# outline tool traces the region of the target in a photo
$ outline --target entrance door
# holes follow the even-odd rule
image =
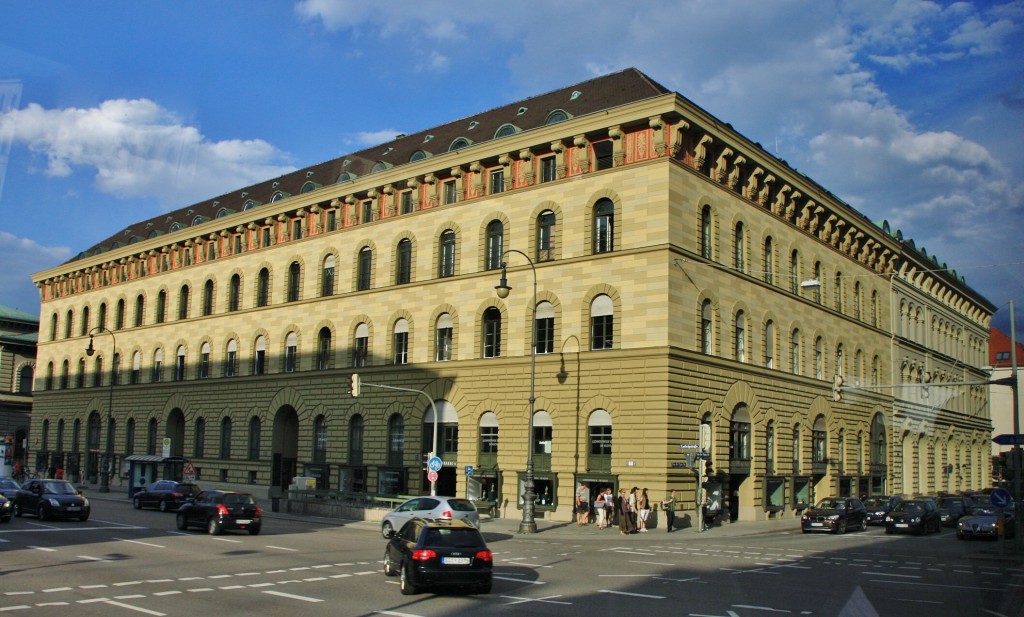
[[[283,406],[276,413],[274,419],[272,442],[272,470],[271,487],[282,492],[287,490],[295,476],[297,465],[298,441],[298,422],[296,410],[290,406]]]

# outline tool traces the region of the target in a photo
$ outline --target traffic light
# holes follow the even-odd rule
[[[833,392],[833,400],[836,402],[840,402],[842,399],[843,386],[844,382],[842,375],[836,374],[833,381],[832,394]]]
[[[709,478],[714,475],[714,469],[713,471],[712,461],[709,459],[705,461],[705,475]]]
[[[930,371],[924,373],[921,380],[922,384],[922,398],[927,399],[929,396],[929,388],[928,384],[932,381],[932,374]]]
[[[351,394],[353,397],[357,397],[360,395],[361,387],[361,381],[360,376],[356,373],[351,374]]]

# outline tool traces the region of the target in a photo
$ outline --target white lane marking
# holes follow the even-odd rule
[[[298,552],[298,549],[271,545],[266,545],[266,548],[279,550],[293,552]],[[325,567],[323,566],[316,566],[319,567]]]
[[[314,598],[305,596],[302,596],[275,591],[263,591],[262,593],[308,602],[315,603],[323,602],[323,599]]]
[[[137,544],[147,546],[158,548],[167,548],[163,545],[161,545],[134,540],[121,538],[113,538],[119,541]]]
[[[35,546],[30,545],[28,548],[42,551],[47,552],[56,552],[57,549],[50,548],[46,547]]]
[[[506,580],[513,581],[519,583],[526,583],[536,585],[542,585],[547,584],[543,581],[527,581],[510,577],[493,575],[494,579],[502,580]]]
[[[499,596],[502,598],[508,598],[516,601],[508,603],[511,605],[520,604],[528,602],[539,602],[553,604],[571,605],[571,602],[563,601],[557,601],[553,599],[563,597],[560,595],[553,595],[555,596],[550,596],[538,598],[529,598],[514,596]]]
[[[145,614],[152,615],[156,617],[164,617],[166,614],[154,611],[111,600],[107,602],[112,605],[140,612]]]
[[[605,593],[617,595],[621,595],[633,597],[637,597],[651,599],[665,599],[665,596],[652,595],[627,592],[612,590],[598,590],[599,593]]]

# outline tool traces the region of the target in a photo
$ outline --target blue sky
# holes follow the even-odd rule
[[[430,0],[396,4],[345,0],[181,2],[25,2],[5,2],[0,61],[0,304],[38,314],[40,301],[30,275],[60,263],[128,224],[307,165],[493,107],[631,66],[694,101],[876,221],[887,220],[999,307],[994,325],[1008,331],[1008,301],[1015,301],[1018,323],[1024,324],[1024,32],[1024,1],[963,3],[914,0],[690,0],[525,2],[515,6]]]

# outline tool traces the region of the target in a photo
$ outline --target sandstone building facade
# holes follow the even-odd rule
[[[696,475],[684,456],[695,443],[710,454],[710,470],[734,521],[791,515],[819,495],[932,491],[986,486],[990,424],[986,388],[954,385],[984,380],[991,305],[952,271],[885,224],[876,224],[690,101],[631,69],[483,112],[136,223],[61,266],[35,274],[42,298],[32,438],[34,457],[93,481],[109,436],[116,457],[159,453],[166,438],[172,455],[191,459],[202,483],[228,483],[279,494],[296,475],[316,477],[322,488],[391,495],[427,491],[422,454],[435,450],[444,460],[437,491],[495,501],[515,517],[528,448],[534,453],[539,516],[569,519],[576,484],[648,487],[654,496],[675,487],[694,508]],[[513,291],[505,300],[494,294],[504,262]],[[527,435],[534,358],[534,432]],[[366,384],[357,398],[348,387],[354,371]],[[845,387],[832,395],[837,374]],[[946,473],[951,462],[965,473]]]

